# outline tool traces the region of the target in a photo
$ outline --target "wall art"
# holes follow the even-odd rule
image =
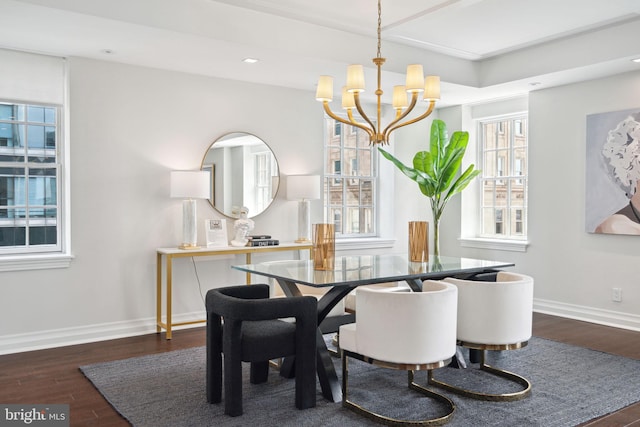
[[[586,123],[586,214],[585,223],[586,231],[592,233],[640,235],[640,141],[640,108],[588,115]]]

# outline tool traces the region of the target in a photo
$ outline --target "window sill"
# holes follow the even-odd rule
[[[26,254],[19,256],[0,256],[0,272],[34,270],[61,268],[68,268],[74,256],[67,254],[62,254],[32,255]]]
[[[462,247],[476,248],[481,249],[487,249],[520,252],[526,252],[527,248],[530,243],[528,240],[512,240],[500,239],[478,238],[460,238],[459,240]]]
[[[377,249],[384,248],[388,248],[393,247],[395,243],[395,239],[391,239],[379,238],[371,237],[373,238],[358,238],[336,239],[335,246],[336,244],[336,251],[343,250]]]

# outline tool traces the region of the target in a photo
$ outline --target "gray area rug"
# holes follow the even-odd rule
[[[340,403],[327,402],[321,395],[319,385],[317,407],[306,410],[297,410],[294,405],[294,381],[282,378],[272,370],[268,382],[260,385],[249,385],[247,365],[244,389],[244,415],[236,418],[225,416],[223,404],[208,405],[205,394],[205,347],[196,348],[79,367],[84,374],[119,413],[137,427],[186,426],[349,426],[378,425],[342,407]],[[522,374],[532,382],[532,394],[523,400],[514,402],[483,402],[447,393],[457,407],[450,426],[572,426],[615,411],[640,400],[640,361],[533,337],[525,349],[501,352],[489,352],[486,362]],[[356,360],[350,361],[350,399],[385,415],[417,419],[443,413],[434,401],[408,389],[406,372],[378,368]],[[501,379],[486,381],[488,374],[450,368],[435,370],[435,377],[462,385],[482,387],[490,393]],[[427,373],[417,372],[417,380],[424,384]],[[340,376],[340,359],[335,359],[335,366]],[[501,383],[503,389],[510,384]]]

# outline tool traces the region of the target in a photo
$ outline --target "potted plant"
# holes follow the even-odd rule
[[[394,163],[405,175],[417,183],[422,193],[429,198],[433,217],[433,252],[435,256],[439,256],[439,227],[442,214],[447,203],[452,196],[462,191],[480,172],[473,164],[460,174],[462,161],[468,142],[469,136],[468,132],[455,131],[449,140],[446,125],[442,120],[435,119],[432,123],[430,137],[430,144],[429,151],[418,151],[413,158],[413,168],[406,165],[382,148],[378,148],[383,156]]]

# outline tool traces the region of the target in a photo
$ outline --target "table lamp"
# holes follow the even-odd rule
[[[310,200],[320,199],[320,176],[316,175],[291,175],[287,177],[287,200],[298,200],[298,238],[294,242],[301,243],[310,243],[311,226],[310,215]]]
[[[181,249],[197,249],[197,226],[196,199],[206,199],[210,197],[210,173],[207,171],[171,171],[170,196],[173,198],[183,198],[183,243],[178,247]]]

